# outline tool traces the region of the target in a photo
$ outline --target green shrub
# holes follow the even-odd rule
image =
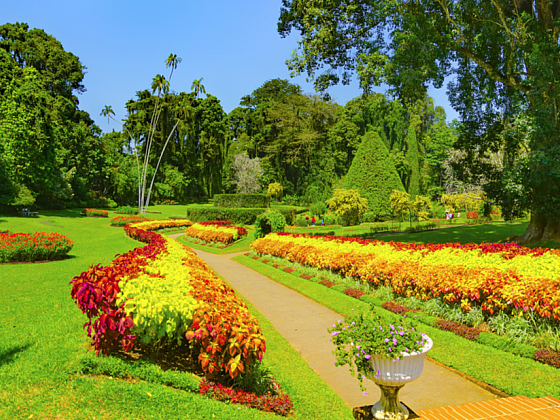
[[[233,208],[266,208],[270,207],[270,196],[266,194],[216,194],[214,197],[214,207]]]
[[[261,238],[267,235],[268,233],[283,232],[286,224],[286,218],[280,213],[276,211],[268,211],[258,216],[255,222],[255,231],[254,235],[255,239]]]
[[[372,223],[376,221],[377,220],[376,217],[375,213],[371,211],[366,211],[362,216],[360,221],[362,222],[360,223]]]
[[[298,214],[295,219],[295,225],[299,227],[304,227],[308,226],[309,222],[309,219],[305,220],[307,219],[305,218],[310,216],[303,214]]]
[[[340,225],[341,223],[341,217],[334,213],[328,213],[324,215],[324,221],[325,225]]]
[[[317,202],[313,204],[312,204],[310,208],[310,211],[312,215],[317,217],[320,218],[324,216],[327,212],[328,210],[327,205],[323,202]]]
[[[330,209],[342,218],[342,224],[345,226],[350,226],[358,224],[361,217],[367,209],[367,200],[360,196],[359,192],[355,190],[335,189],[333,197],[326,202]]]
[[[370,295],[362,295],[359,299],[367,303],[370,303],[375,306],[381,306],[383,303],[383,301]]]
[[[519,343],[512,339],[505,336],[500,336],[492,333],[482,332],[479,336],[477,341],[483,344],[493,347],[497,349],[524,357],[529,358],[533,358],[538,348],[525,344]]]
[[[128,214],[138,214],[138,208],[134,207],[126,206],[120,206],[113,210],[117,213]]]
[[[364,139],[359,147],[343,184],[343,189],[349,189],[358,190],[361,196],[368,200],[368,208],[377,215],[378,220],[386,220],[390,217],[391,211],[389,198],[393,190],[405,191],[386,146],[376,132],[368,132],[364,137]]]
[[[243,225],[249,225],[254,224],[258,216],[263,213],[263,209],[259,208],[220,208],[202,206],[198,207],[190,207],[186,209],[186,218],[194,222],[197,222],[213,220],[226,220],[230,221],[234,224]],[[295,218],[296,210],[294,207],[275,210],[284,215],[287,224],[292,224]]]

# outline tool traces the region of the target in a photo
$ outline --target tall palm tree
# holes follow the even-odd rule
[[[105,105],[105,106],[102,110],[100,115],[101,115],[108,118],[108,124],[110,121],[111,115],[115,115],[115,114],[110,105]]]
[[[202,83],[203,78],[199,78],[201,79],[195,79],[192,84],[191,89],[192,92],[193,90],[196,94],[197,98],[199,97],[200,93],[201,92],[205,94],[206,94],[205,88],[202,84],[201,81]]]
[[[176,69],[178,64],[182,62],[182,58],[179,57],[175,54],[170,53],[169,57],[165,60],[166,68],[172,67],[171,68],[171,73],[169,79],[170,81],[173,73],[173,70]]]
[[[158,97],[159,95],[160,97],[162,90],[165,95],[169,92],[170,83],[166,80],[164,76],[160,74],[159,74],[154,77],[154,78],[151,85],[152,89],[152,93],[154,93],[157,89],[158,93]]]

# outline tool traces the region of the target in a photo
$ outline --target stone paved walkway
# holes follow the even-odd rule
[[[351,376],[347,367],[335,367],[333,349],[327,329],[341,319],[341,315],[295,291],[284,286],[230,259],[237,254],[217,255],[193,249],[211,267],[221,276],[241,295],[251,302],[256,309],[271,322],[274,326],[301,355],[310,366],[351,408],[373,404],[379,399],[380,393],[376,385],[369,380],[363,381],[367,389],[367,396],[362,395],[357,379]],[[420,378],[406,385],[399,394],[402,401],[414,410],[419,410],[484,401],[495,399],[495,395],[448,369],[430,361],[426,361],[423,373]],[[175,237],[180,235],[169,235]]]

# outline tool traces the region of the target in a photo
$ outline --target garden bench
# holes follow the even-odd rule
[[[22,211],[20,211],[20,214],[25,217],[38,217],[39,213],[37,212],[28,212],[26,213]]]

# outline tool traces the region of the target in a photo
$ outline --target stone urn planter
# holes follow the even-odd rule
[[[418,378],[423,370],[425,357],[427,353],[433,346],[433,342],[429,337],[425,337],[426,342],[420,351],[409,353],[403,353],[397,361],[380,355],[372,355],[370,360],[372,370],[365,375],[371,380],[378,385],[381,390],[381,398],[377,403],[373,405],[372,414],[375,419],[384,420],[406,420],[409,416],[409,410],[399,401],[398,394],[400,390],[405,384]]]

